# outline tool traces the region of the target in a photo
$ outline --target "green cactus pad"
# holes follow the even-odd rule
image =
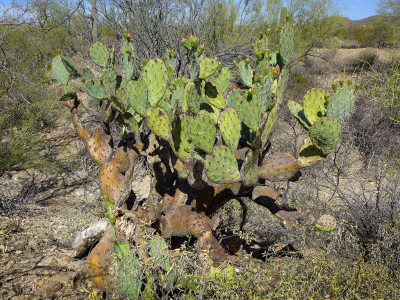
[[[135,110],[137,112],[142,116],[145,116],[146,112],[150,105],[150,104],[147,100],[147,90],[146,86],[143,81],[144,80],[138,80],[136,81],[130,81],[127,86],[127,94],[129,103]]]
[[[329,214],[324,214],[318,219],[316,224],[315,225],[316,228],[323,231],[331,231],[335,229],[337,225],[337,219],[333,216]]]
[[[281,73],[279,77],[279,80],[276,93],[277,97],[277,103],[281,103],[283,99],[283,96],[287,86],[289,77],[289,73],[288,69],[284,68]]]
[[[238,63],[239,75],[246,87],[251,88],[252,86],[252,78],[253,72],[250,64],[246,64],[246,62],[242,60]]]
[[[304,112],[305,116],[312,126],[318,119],[324,116],[325,116],[326,111],[325,104],[326,100],[325,99],[326,92],[323,91],[319,89],[313,89],[309,91],[308,91],[303,100]]]
[[[106,46],[99,42],[96,42],[90,49],[90,56],[94,63],[104,68],[107,67],[109,59],[110,56]]]
[[[336,94],[333,97],[329,102],[326,114],[328,116],[334,117],[342,121],[349,115],[355,103],[355,94],[354,90],[350,87],[345,87]]]
[[[213,59],[202,56],[200,57],[199,57],[198,61],[200,68],[199,75],[198,77],[202,79],[206,78],[212,75],[216,72],[220,65],[220,63],[218,59],[216,58]]]
[[[271,99],[272,80],[271,77],[267,76],[262,80],[262,86],[261,91],[259,95],[259,97],[261,104],[262,108],[262,112],[263,112],[267,111],[270,105],[272,97]]]
[[[199,95],[198,91],[194,83],[193,82],[189,82],[186,86],[184,91],[182,108],[184,112],[192,111],[195,114],[197,114],[200,108],[201,99],[201,95]]]
[[[236,109],[238,108],[234,106],[238,103],[237,101],[240,97],[240,93],[238,89],[233,89],[229,94],[227,98],[227,107],[232,107]]]
[[[156,106],[158,102],[162,99],[166,90],[168,81],[168,77],[167,70],[163,61],[158,59],[150,60],[147,64],[144,70],[143,79],[147,87],[148,93],[148,100],[151,106]]]
[[[164,56],[164,58],[168,67],[170,67],[173,73],[175,72],[177,65],[178,61],[176,55],[176,53],[172,50],[168,50]]]
[[[116,84],[116,75],[112,68],[107,68],[105,69],[104,69],[101,75],[102,82],[103,86],[111,92],[114,92]]]
[[[95,75],[91,72],[89,68],[84,68],[86,69],[83,69],[82,73],[82,77],[86,80],[95,79]]]
[[[133,116],[135,111],[133,107],[129,104],[128,99],[127,93],[125,89],[121,88],[116,91],[116,94],[120,102],[124,105],[125,111],[127,111],[131,110],[130,112]]]
[[[294,40],[294,29],[292,24],[288,23],[286,23],[283,28],[281,34],[279,48],[279,53],[283,63],[286,65],[289,61],[293,50]]]
[[[189,127],[189,135],[191,139],[193,144],[200,149],[208,153],[212,151],[215,141],[217,131],[214,123],[209,117],[199,114],[190,122]]]
[[[221,71],[217,78],[216,77],[215,81],[220,88],[222,93],[224,93],[227,91],[229,84],[231,76],[231,74],[229,68],[225,67],[221,70]]]
[[[122,88],[126,89],[127,88],[127,84],[126,79],[119,75],[117,75],[116,78],[116,89]]]
[[[205,86],[205,94],[210,104],[215,107],[220,109],[224,109],[225,105],[225,100],[224,98],[221,90],[217,84],[213,84],[209,82],[207,82]]]
[[[117,277],[116,282],[118,287],[121,294],[129,299],[137,299],[141,292],[143,276],[143,272],[138,258],[132,254],[127,256],[123,257],[121,261],[118,266]]]
[[[198,114],[201,115],[209,117],[213,122],[215,124],[217,124],[220,114],[220,110],[217,108],[207,103],[201,103],[200,105],[200,109]]]
[[[70,57],[69,55],[66,51],[62,51],[61,55],[62,61],[65,67],[69,73],[75,76],[79,75],[79,71],[78,70],[75,63],[74,62]]]
[[[261,92],[262,88],[262,84],[259,82],[257,82],[252,85],[252,89],[253,93],[257,94],[258,96]]]
[[[268,66],[269,68],[269,59],[266,57],[261,60],[257,61],[257,66],[256,64],[254,75],[256,79],[266,76],[268,71],[269,71]]]
[[[174,145],[174,149],[177,156],[184,162],[186,162],[190,160],[193,147],[190,141],[189,132],[189,124],[192,119],[189,115],[182,115],[174,124],[172,134],[173,141]]]
[[[266,34],[261,34],[260,38],[259,39],[254,46],[255,50],[258,51],[267,51],[268,49],[269,42],[268,35],[269,37],[269,33],[267,30]]]
[[[123,62],[126,78],[127,80],[131,80],[133,77],[135,69],[136,61],[136,57],[134,52],[134,48],[131,42],[129,42],[125,40],[122,45],[121,47],[121,51],[123,54]]]
[[[259,178],[271,181],[285,181],[291,178],[299,171],[300,167],[298,160],[291,155],[286,153],[279,153],[272,155],[265,159],[264,160],[261,165],[258,169],[258,176]]]
[[[193,81],[197,80],[199,76],[200,68],[199,64],[198,63],[197,58],[194,53],[190,52],[188,54],[188,66],[190,78]]]
[[[234,108],[228,108],[221,112],[219,119],[219,127],[224,141],[227,146],[232,150],[236,150],[239,142],[240,136],[240,132],[241,122],[237,113]]]
[[[171,97],[171,106],[174,107],[175,107],[176,104],[178,107],[182,107],[182,105],[184,94],[185,88],[181,86],[178,86],[177,88],[173,90]]]
[[[160,107],[150,107],[146,112],[146,116],[147,126],[158,136],[166,140],[169,140],[171,136],[170,120],[168,116],[168,114],[166,110]]]
[[[277,65],[278,56],[278,52],[275,52],[271,54],[270,65],[273,66]]]
[[[69,73],[67,69],[65,67],[60,56],[55,56],[52,62],[52,71],[57,81],[64,85],[65,85],[68,83],[69,79]]]
[[[291,100],[288,103],[288,107],[290,111],[292,114],[306,130],[309,130],[312,125],[311,124],[305,116],[303,107],[299,104]]]
[[[311,128],[310,133],[310,137],[313,144],[319,149],[320,149],[324,156],[333,151],[340,137],[341,131],[341,125],[339,121],[335,118],[331,117],[323,117],[316,121]]]
[[[240,102],[234,106],[238,105],[237,111],[240,118],[249,128],[255,131],[259,128],[259,125],[262,113],[262,109],[261,104],[257,96],[252,93],[246,92],[243,98],[238,101]]]
[[[257,149],[253,151],[248,151],[244,161],[241,168],[240,175],[241,181],[243,186],[248,187],[254,186],[257,184],[258,180],[258,173],[257,175],[258,165],[259,149]]]
[[[166,99],[161,100],[158,104],[158,106],[163,108],[167,113],[168,116],[171,121],[173,117],[173,111],[171,106],[169,102],[168,103]]]
[[[216,183],[230,183],[235,182],[239,180],[240,173],[239,173],[237,161],[233,152],[228,148],[224,146],[218,146],[213,149],[212,153],[208,155],[204,164],[207,177],[212,181]]]
[[[106,90],[104,86],[97,81],[89,80],[85,82],[85,89],[87,94],[96,99],[104,99],[106,96]]]
[[[271,110],[265,123],[264,126],[261,136],[262,147],[264,148],[265,146],[268,142],[276,128],[278,121],[279,112],[278,105],[275,105],[272,110]]]

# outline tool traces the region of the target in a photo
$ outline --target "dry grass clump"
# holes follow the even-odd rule
[[[356,55],[347,58],[343,60],[342,65],[342,70],[349,73],[360,72],[364,70],[368,70],[371,69],[376,62],[378,58],[378,54],[377,51],[371,48],[367,48],[362,51]]]
[[[273,258],[265,263],[246,257],[237,262],[224,264],[217,268],[207,267],[199,263],[199,258],[188,250],[182,251],[178,265],[187,267],[181,269],[180,277],[173,295],[174,299],[347,299],[397,299],[400,295],[399,269],[395,271],[383,264],[365,262],[362,258],[354,262],[333,255],[321,250],[304,251],[302,257]]]

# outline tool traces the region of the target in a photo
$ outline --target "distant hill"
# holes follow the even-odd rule
[[[346,22],[349,27],[355,28],[363,26],[372,24],[373,23],[380,17],[379,15],[375,15],[370,17],[355,21],[348,19],[350,18],[344,17],[342,18],[344,22]]]

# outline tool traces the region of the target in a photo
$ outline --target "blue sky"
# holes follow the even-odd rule
[[[340,13],[345,17],[347,17],[352,20],[358,20],[369,17],[375,15],[376,15],[376,0],[337,0],[339,5],[340,5]]]

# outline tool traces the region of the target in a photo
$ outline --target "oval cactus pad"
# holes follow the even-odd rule
[[[216,58],[213,59],[202,56],[199,59],[199,63],[200,69],[199,78],[205,78],[210,76],[214,74],[218,68],[220,64],[219,60]]]
[[[172,134],[175,152],[180,159],[184,162],[188,161],[192,157],[190,152],[191,146],[189,134],[189,122],[191,121],[191,117],[187,115],[184,115],[178,119],[174,127]]]
[[[241,101],[237,104],[238,108],[238,113],[241,120],[250,128],[256,132],[259,127],[259,125],[262,113],[261,103],[256,95],[252,93],[246,93],[242,99],[237,101]]]
[[[240,136],[241,122],[237,113],[234,108],[228,108],[222,112],[219,119],[219,127],[224,141],[227,146],[232,150],[236,150],[239,142]]]
[[[217,108],[222,109],[225,107],[225,100],[221,91],[217,84],[213,84],[209,82],[207,82],[205,86],[205,94],[208,100],[211,105]]]
[[[104,68],[106,67],[108,63],[109,57],[110,56],[106,46],[104,44],[97,42],[90,48],[90,56],[94,63]]]
[[[157,135],[162,138],[166,140],[168,140],[171,134],[170,123],[170,122],[167,111],[166,110],[160,107],[151,107],[147,110],[146,114],[147,126]]]
[[[330,101],[327,110],[327,116],[335,117],[342,121],[343,120],[349,115],[355,103],[355,91],[350,87],[345,87],[342,89],[336,94],[333,97]]]
[[[60,56],[55,56],[52,63],[52,70],[53,74],[57,80],[59,82],[64,85],[65,85],[68,83],[69,77],[69,73],[65,67]]]
[[[331,117],[325,117],[316,121],[314,125],[311,128],[310,133],[310,137],[313,144],[325,155],[329,154],[335,147],[340,137],[341,131],[341,125],[339,121],[335,118]]]
[[[146,86],[143,81],[142,79],[136,81],[132,80],[128,82],[127,89],[127,94],[128,100],[130,104],[135,110],[137,112],[142,116],[144,116],[145,115],[147,110],[150,105],[148,101],[147,100],[147,94],[148,92]]]
[[[325,98],[326,92],[323,91],[319,89],[310,89],[304,97],[303,101],[304,107],[304,113],[308,121],[312,124],[314,124],[319,118],[324,117],[326,112],[325,103],[326,102]]]
[[[234,154],[230,149],[225,146],[218,146],[213,149],[212,154],[208,155],[205,164],[205,168],[207,177],[214,182],[219,183],[231,183],[239,180],[239,173],[237,161]]]
[[[219,75],[216,79],[216,82],[217,84],[220,88],[223,93],[225,93],[225,92],[228,88],[231,76],[231,74],[229,68],[225,67],[221,70],[221,71]]]
[[[144,70],[143,79],[147,87],[148,93],[148,100],[152,106],[156,106],[163,96],[166,90],[168,81],[168,77],[167,70],[163,61],[159,59],[151,60],[146,64],[146,66]]]
[[[200,149],[208,153],[212,151],[213,149],[217,131],[214,122],[208,117],[203,115],[199,115],[190,122],[189,127],[189,135],[191,139],[193,144]]]
[[[289,154],[285,153],[277,153],[267,158],[258,169],[258,174],[259,178],[271,181],[284,181],[289,179],[293,177],[298,171],[300,167],[298,162],[296,158]]]

